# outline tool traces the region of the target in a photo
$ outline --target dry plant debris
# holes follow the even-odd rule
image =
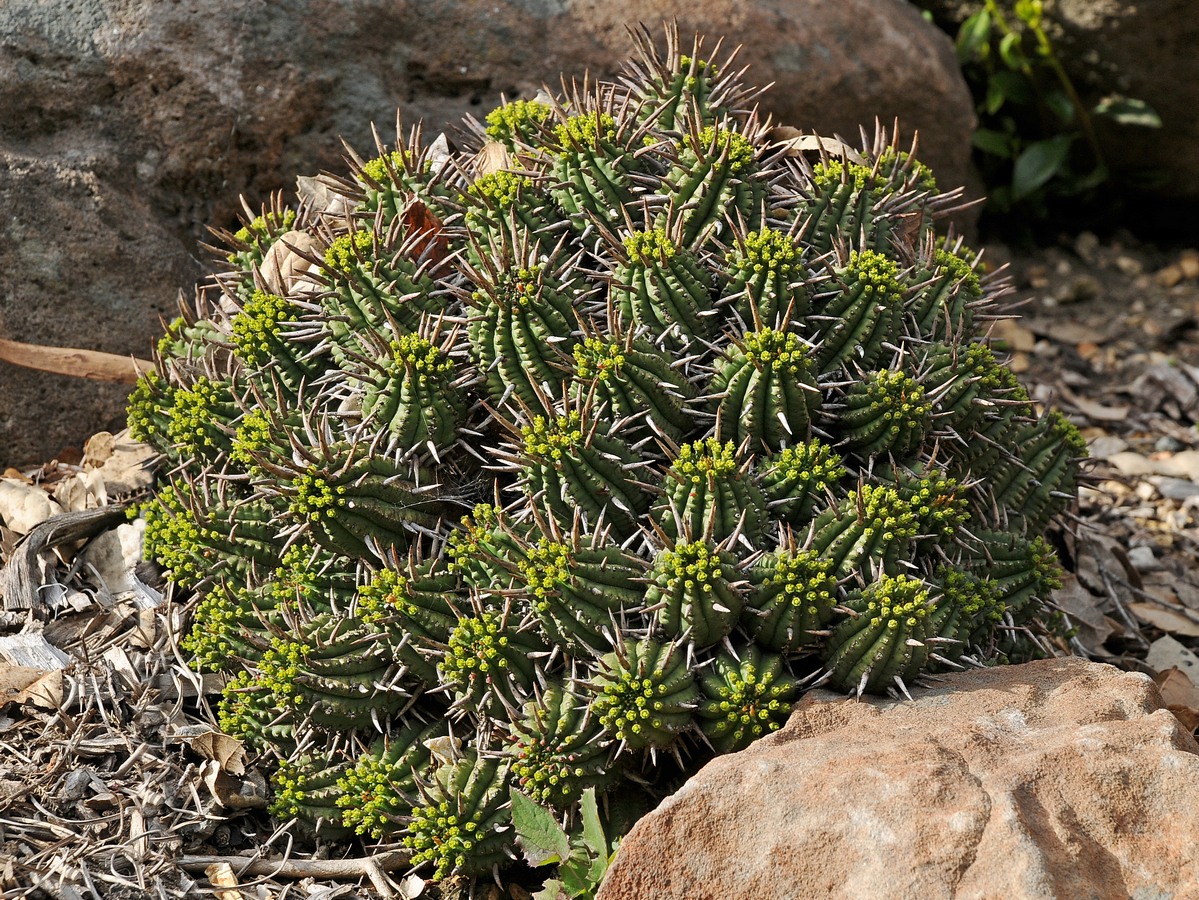
[[[6,470],[0,481],[0,768],[0,897],[119,898],[214,896],[222,900],[465,897],[451,879],[434,889],[407,869],[407,855],[391,847],[364,848],[354,858],[332,859],[267,824],[264,780],[237,742],[219,732],[207,700],[220,690],[219,678],[189,672],[176,647],[190,611],[184,598],[160,595],[153,570],[140,561],[140,533],[121,515],[122,503],[150,485],[145,451],[122,436],[96,435],[83,451],[30,471]],[[1077,654],[1153,675],[1172,711],[1192,730],[1199,723],[1199,465],[1199,251],[1162,252],[1126,238],[1106,242],[1085,234],[1013,263],[1017,291],[1009,298],[1014,318],[995,325],[1036,399],[1063,407],[1087,437],[1095,462],[1070,531],[1060,535],[1069,572],[1055,599],[1078,627],[1072,644]],[[481,885],[474,893],[487,900],[528,898],[520,886]],[[994,260],[1007,256],[998,246],[987,253]]]

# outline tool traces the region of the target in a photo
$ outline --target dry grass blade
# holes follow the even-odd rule
[[[30,344],[0,338],[0,360],[16,365],[57,374],[102,381],[133,384],[141,374],[155,369],[152,362],[134,357],[74,348],[64,348]]]

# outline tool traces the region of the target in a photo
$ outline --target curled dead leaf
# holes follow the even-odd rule
[[[1194,731],[1199,725],[1199,691],[1184,672],[1173,667],[1159,673],[1154,680],[1168,709],[1175,715],[1187,730]]]
[[[278,295],[319,293],[322,288],[311,276],[312,263],[310,257],[320,256],[321,249],[316,237],[305,231],[292,230],[283,234],[268,249],[259,267],[259,274],[268,291]]]
[[[869,165],[859,151],[839,138],[808,134],[789,126],[778,126],[770,131],[770,136],[777,144],[786,146],[789,155],[799,155],[805,153],[823,153],[835,156],[844,157],[859,165]]]
[[[219,770],[237,776],[244,775],[246,756],[242,742],[207,725],[189,725],[175,731],[171,739],[185,744],[192,750],[201,756],[216,763]]]
[[[1179,610],[1174,610],[1148,602],[1135,602],[1127,605],[1137,618],[1162,630],[1169,633],[1194,637],[1199,635],[1199,623]]]
[[[511,158],[507,149],[502,143],[494,141],[488,141],[474,157],[474,167],[478,178],[511,168]]]
[[[234,776],[223,770],[217,761],[210,760],[201,766],[199,771],[203,782],[216,802],[226,809],[256,809],[265,808],[267,804],[267,786],[265,778],[258,772],[253,770],[241,776]]]

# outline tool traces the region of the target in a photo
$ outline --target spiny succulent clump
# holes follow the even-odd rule
[[[730,60],[711,65],[669,33],[665,55],[643,36],[626,78],[496,109],[457,152],[435,154],[415,135],[285,210],[277,203],[228,239],[222,270],[198,292],[197,311],[174,324],[130,404],[130,426],[165,456],[156,499],[143,505],[148,551],[198,603],[186,647],[199,667],[232,674],[221,705],[223,726],[276,766],[274,811],[331,838],[353,833],[403,844],[436,876],[486,874],[515,856],[507,799],[515,789],[571,817],[585,789],[659,795],[713,753],[734,751],[780,726],[802,689],[824,683],[848,692],[904,690],[925,672],[1030,659],[1061,647],[1066,625],[1049,602],[1058,567],[1044,531],[1075,497],[1082,438],[1059,413],[1041,413],[986,343],[988,312],[1003,287],[940,222],[955,202],[910,155],[881,135],[841,157],[811,157],[773,139]]]

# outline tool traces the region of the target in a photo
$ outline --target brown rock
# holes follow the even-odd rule
[[[808,695],[783,729],[742,752],[716,759],[634,828],[622,846],[597,900],[709,900],[823,898],[1058,898],[1199,897],[1199,810],[1193,799],[1199,784],[1199,745],[1164,706],[1150,678],[1077,659],[1064,659],[952,675],[914,693],[914,702],[852,701],[823,692]]]
[[[923,158],[948,188],[965,180],[973,116],[948,40],[900,0],[629,0],[565,3],[554,0],[467,0],[455,3],[375,3],[364,0],[200,0],[183,4],[130,0],[9,0],[0,4],[0,230],[0,338],[146,356],[162,315],[174,316],[176,291],[201,273],[195,249],[207,223],[234,229],[239,192],[255,202],[321,169],[343,170],[340,135],[364,155],[373,152],[372,120],[390,140],[397,106],[408,123],[424,118],[430,134],[498,104],[501,94],[531,96],[541,84],[593,74],[612,78],[631,53],[626,27],[678,18],[684,34],[697,30],[747,45],[741,57],[755,83],[777,82],[764,105],[781,122],[856,140],[859,126],[901,117],[905,136],[919,128]],[[0,464],[37,462],[94,431],[120,426],[125,391],[4,366],[0,374]]]

